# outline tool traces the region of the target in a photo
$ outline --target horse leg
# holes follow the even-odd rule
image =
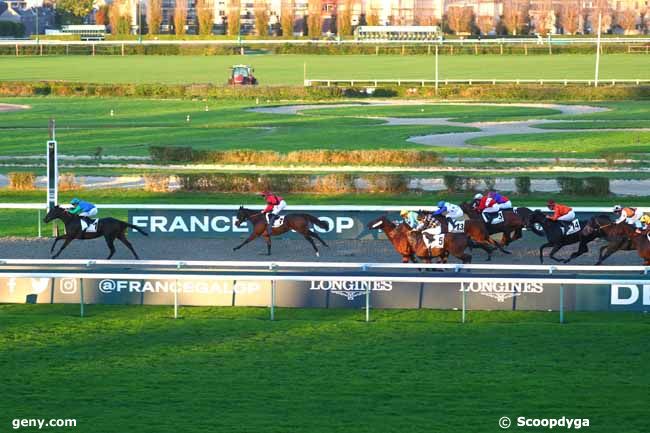
[[[549,255],[549,257],[557,262],[563,262],[563,260],[555,257],[554,254],[560,250],[565,245],[557,245],[555,246],[554,246]]]
[[[310,243],[313,248],[315,252],[317,257],[320,257],[319,251],[315,243],[311,237],[307,234],[304,234],[303,237]]]
[[[270,235],[264,234],[263,237],[267,245],[267,255],[270,256],[271,254],[271,246],[272,244]]]
[[[624,240],[619,241],[621,242],[615,243],[613,246],[611,243],[601,248],[599,256],[599,259],[596,265],[600,265],[607,258],[616,252],[620,250]],[[603,250],[605,250],[606,248],[606,252],[603,256]]]
[[[136,259],[139,260],[139,257],[135,251],[131,243],[129,242],[124,233],[120,233],[117,237],[131,252]]]
[[[314,231],[309,231],[311,237],[313,237],[320,241],[323,245],[329,248],[329,246],[319,235],[319,234]]]
[[[543,264],[543,250],[548,247],[552,246],[553,244],[549,242],[546,243],[539,247],[539,253],[540,263]]]
[[[505,254],[510,254],[512,253],[508,251],[503,248],[500,244],[500,243],[491,238],[490,237],[488,242],[495,247],[500,251]]]
[[[233,251],[235,251],[239,249],[256,238],[259,235],[254,232],[245,240],[239,245],[233,248]]]
[[[584,242],[580,242],[579,247],[579,248],[576,252],[572,253],[570,257],[564,260],[564,263],[568,263],[572,260],[582,255],[587,252],[588,252],[587,244]]]
[[[60,235],[56,237],[51,247],[50,252],[51,253],[52,253],[56,245],[59,240],[67,238],[66,237],[66,235]]]
[[[71,243],[74,238],[72,237],[66,237],[65,240],[64,244],[62,246],[54,256],[52,256],[52,259],[56,259],[67,246]]]
[[[113,236],[109,235],[105,235],[105,240],[110,251],[110,252],[106,260],[110,260],[111,259],[115,252],[114,240],[115,238]]]

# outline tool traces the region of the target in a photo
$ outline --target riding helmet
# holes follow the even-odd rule
[[[71,204],[74,205],[75,205],[79,204],[80,200],[78,198],[74,198],[71,200]]]
[[[441,208],[445,207],[446,202],[443,200],[442,200],[437,203],[437,207]]]
[[[554,207],[556,204],[556,203],[553,199],[549,199],[547,203],[547,206],[550,208]]]
[[[476,195],[475,193],[474,200],[479,200],[483,198],[483,194],[479,193],[477,193]]]
[[[616,213],[621,212],[623,208],[622,207],[621,205],[615,205],[613,208],[613,212]]]
[[[402,209],[400,212],[400,216],[404,216],[408,215],[409,211],[406,209]]]

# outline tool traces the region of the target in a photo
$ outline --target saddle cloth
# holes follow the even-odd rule
[[[499,211],[496,215],[492,220],[490,224],[494,225],[503,223],[504,221],[503,211]],[[488,218],[486,214],[482,214],[485,223],[488,223]]]
[[[94,219],[92,224],[88,225],[88,223],[82,219],[80,220],[82,229],[83,230],[87,233],[93,233],[97,232],[98,224],[98,219]]]
[[[450,221],[448,224],[448,232],[453,233],[464,233],[465,231],[465,222],[464,220],[462,221],[454,221],[456,222]]]
[[[285,216],[283,215],[276,218],[273,223],[273,227],[275,228],[280,227],[284,222],[284,220]],[[267,224],[268,222],[268,213],[267,215]]]
[[[434,248],[438,249],[444,247],[445,234],[435,234],[428,230],[422,232],[425,245],[428,249]]]
[[[568,224],[563,226],[563,231],[565,235],[569,235],[574,234],[580,231],[581,229],[580,223],[578,219],[575,219]]]

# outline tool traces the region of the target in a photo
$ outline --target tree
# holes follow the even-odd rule
[[[214,21],[214,0],[197,0],[195,7],[198,25],[199,34],[202,36],[208,36],[212,34],[213,27]]]
[[[254,4],[255,27],[257,36],[268,36],[269,25],[269,21],[268,6],[265,0],[256,0]]]
[[[281,22],[282,36],[286,38],[289,38],[293,36],[295,13],[293,0],[282,0],[281,7],[281,14],[280,18]]]
[[[369,13],[366,18],[367,24],[369,26],[376,26],[380,25],[379,14],[374,10]]]
[[[239,35],[240,30],[241,8],[240,0],[229,0],[228,4],[227,27],[227,33],[232,36]]]
[[[573,0],[568,0],[566,4],[563,5],[562,12],[560,18],[560,24],[562,28],[564,33],[572,35],[577,33],[579,29],[581,14],[580,6],[581,2]]]
[[[555,25],[555,15],[553,7],[551,0],[543,0],[537,4],[540,6],[537,12],[537,17],[535,25],[535,31],[542,36],[546,36],[551,33]]]
[[[629,34],[636,29],[637,19],[637,12],[631,9],[627,9],[621,12],[617,16],[617,24],[624,30],[625,34]]]
[[[147,5],[147,21],[148,33],[154,35],[159,33],[162,20],[162,0],[148,0]]]
[[[352,33],[352,18],[353,0],[339,0],[337,7],[337,34],[340,36],[350,36]]]
[[[125,35],[130,33],[131,29],[131,18],[128,0],[114,0],[110,7],[109,14],[109,20],[111,28],[111,33],[114,34]]]
[[[602,14],[601,28],[601,32],[607,32],[611,28],[612,20],[612,10],[609,3],[609,0],[595,0],[593,3],[593,8],[591,18],[592,29],[592,33],[598,33],[598,27],[599,15]]]
[[[478,16],[477,22],[477,26],[482,34],[486,35],[495,28],[495,21],[493,16],[489,15]]]
[[[176,0],[174,10],[173,17],[174,29],[176,36],[182,36],[186,34],[186,26],[188,13],[188,9],[187,0]]]
[[[448,8],[447,13],[447,20],[449,28],[456,34],[461,33],[470,33],[472,25],[473,17],[473,9],[470,7],[463,7],[453,6]]]
[[[105,5],[99,8],[95,15],[95,23],[98,25],[108,25],[109,23],[108,17],[109,13],[109,6]]]
[[[528,2],[523,0],[505,0],[503,6],[503,17],[502,21],[505,28],[510,35],[516,35],[522,33],[528,18]]]
[[[57,13],[63,13],[63,14],[75,17],[80,20],[91,13],[94,7],[94,0],[56,0],[55,4],[56,6]]]
[[[310,38],[315,39],[322,37],[322,0],[308,0],[308,18],[307,20],[308,34]]]

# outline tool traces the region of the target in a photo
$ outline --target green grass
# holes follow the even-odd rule
[[[434,79],[434,62],[432,56],[315,55],[256,55],[252,56],[106,56],[2,57],[1,80],[58,80],[106,83],[226,83],[230,66],[236,63],[250,63],[254,68],[262,85],[301,85],[303,81],[303,65],[307,64],[307,77],[313,79]],[[594,55],[568,54],[551,56],[543,55],[528,56],[470,55],[442,56],[440,60],[440,79],[593,79]],[[648,79],[650,75],[646,57],[639,55],[614,54],[602,56],[601,79]]]
[[[600,156],[604,153],[620,153],[628,157],[633,157],[635,153],[650,153],[650,132],[598,132],[590,133],[578,132],[552,133],[529,135],[523,134],[476,138],[469,141],[472,145],[489,146],[492,151],[503,152],[528,152],[532,154],[553,154],[564,157],[581,156],[579,157]]]
[[[470,312],[470,324],[459,324],[460,313],[435,311],[372,311],[373,323],[363,323],[363,311],[279,309],[276,322],[268,322],[268,310],[261,308],[181,308],[182,320],[171,320],[172,307],[87,306],[87,318],[79,319],[77,305],[0,305],[0,361],[4,398],[0,400],[0,424],[9,432],[12,418],[77,418],[77,432],[270,432],[383,432],[458,432],[495,432],[501,416],[590,418],[590,432],[646,432],[647,392],[649,382],[647,342],[648,315],[605,313],[568,313],[568,325],[557,324],[557,313],[513,312]]]

